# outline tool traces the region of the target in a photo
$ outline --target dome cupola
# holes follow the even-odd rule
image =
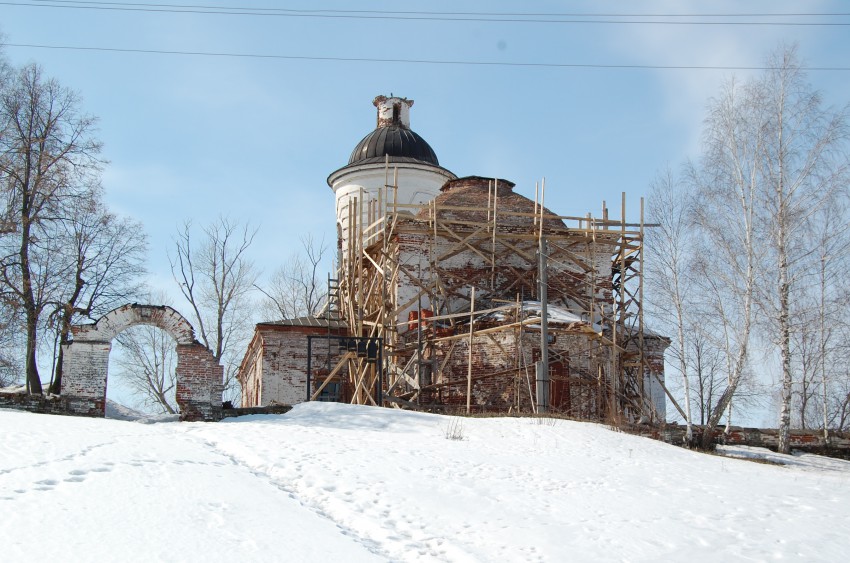
[[[351,252],[350,242],[374,225],[390,211],[405,213],[431,200],[440,193],[440,187],[456,177],[452,172],[440,166],[435,152],[423,138],[410,129],[410,110],[414,100],[391,96],[376,96],[372,103],[377,109],[377,127],[357,144],[347,164],[329,175],[326,181],[335,194],[339,245],[339,263],[343,264]]]
[[[363,138],[355,147],[348,162],[349,165],[359,164],[384,163],[388,157],[389,162],[400,163],[419,163],[439,166],[439,162],[433,149],[422,137],[410,129],[410,108],[414,102],[405,98],[379,96],[372,100],[377,109],[377,128]]]

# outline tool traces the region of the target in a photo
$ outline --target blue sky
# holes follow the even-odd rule
[[[142,221],[150,237],[151,284],[174,292],[166,252],[177,225],[188,219],[202,225],[224,214],[260,228],[252,253],[259,267],[268,275],[299,248],[298,238],[307,232],[334,244],[334,198],[325,181],[329,173],[345,164],[354,145],[375,126],[374,96],[391,93],[415,99],[410,125],[434,147],[442,165],[459,175],[496,176],[514,181],[518,192],[533,198],[534,182],[546,177],[546,205],[563,215],[598,214],[604,199],[617,215],[622,191],[626,191],[631,219],[657,170],[697,155],[705,103],[731,75],[744,77],[754,71],[527,67],[306,60],[67,50],[14,46],[33,45],[322,57],[567,64],[760,67],[769,51],[784,43],[797,43],[805,65],[823,67],[850,67],[850,35],[846,26],[708,25],[495,22],[257,16],[65,8],[54,3],[24,1],[0,3],[0,27],[6,38],[5,54],[13,63],[40,62],[48,73],[82,94],[86,111],[97,115],[108,164],[103,178],[111,208]],[[836,1],[666,2],[448,1],[274,2],[270,0],[186,0],[185,4],[232,7],[589,14],[647,14],[642,21],[665,20],[650,14],[829,13],[850,12],[848,4]],[[850,102],[850,72],[811,72],[809,78],[830,106]],[[850,17],[757,17],[751,21],[850,23]]]

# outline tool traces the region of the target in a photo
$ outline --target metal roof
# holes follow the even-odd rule
[[[292,319],[287,319],[275,321],[271,321],[258,323],[258,325],[283,326],[311,327],[318,328],[328,328],[332,329],[347,328],[347,324],[341,320],[332,318],[328,319],[321,317],[306,316]]]
[[[377,128],[362,139],[355,147],[350,157],[348,164],[366,164],[374,162],[384,162],[387,155],[390,162],[415,162],[439,166],[439,161],[434,151],[422,137],[410,129],[402,126],[388,126]]]

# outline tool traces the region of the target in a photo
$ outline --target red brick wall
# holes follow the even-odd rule
[[[187,345],[178,345],[176,349],[178,362],[176,370],[177,379],[176,400],[180,408],[182,420],[217,420],[221,418],[223,383],[223,367],[216,362],[211,352],[201,344],[196,343]]]
[[[536,389],[535,361],[539,358],[539,332],[525,330],[520,347],[517,332],[509,330],[489,335],[475,335],[472,345],[472,406],[474,410],[531,412]],[[555,341],[550,344],[551,362],[550,377],[553,382],[550,386],[551,410],[579,418],[597,419],[602,417],[601,385],[596,378],[599,369],[595,362],[590,363],[590,339],[581,335],[554,334]],[[436,378],[436,383],[455,383],[440,387],[433,398],[437,403],[465,407],[469,358],[469,344],[467,339],[462,339],[452,348],[449,343],[438,344],[436,354],[439,365],[443,365],[446,355],[450,353],[444,369]]]

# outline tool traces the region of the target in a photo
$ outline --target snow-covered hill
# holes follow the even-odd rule
[[[288,415],[243,417],[215,424],[170,422],[150,424],[0,411],[0,499],[3,561],[689,561],[846,561],[850,546],[850,463],[807,456],[786,459],[794,464],[778,466],[700,454],[588,424],[530,419],[458,419],[386,409],[315,403],[295,407]],[[446,439],[452,429],[464,439]]]

